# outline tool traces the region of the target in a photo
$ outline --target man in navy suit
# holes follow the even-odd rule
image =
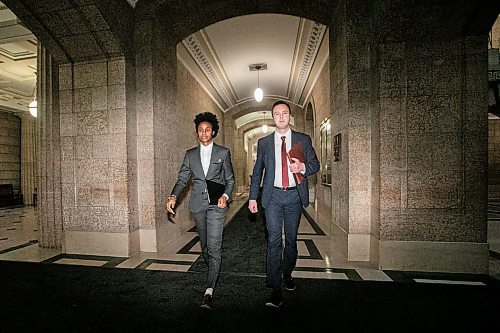
[[[258,140],[257,157],[253,171],[251,181],[249,200],[249,210],[253,213],[257,212],[257,198],[261,181],[264,172],[262,199],[262,205],[265,210],[266,226],[268,232],[266,285],[273,289],[270,299],[266,302],[266,306],[279,307],[283,302],[283,296],[281,290],[281,278],[283,278],[286,290],[294,290],[296,286],[292,278],[292,272],[295,267],[297,258],[297,234],[303,207],[307,207],[309,203],[309,194],[307,177],[318,172],[320,165],[309,136],[303,133],[292,131],[289,126],[291,111],[289,104],[283,101],[278,101],[273,104],[272,114],[276,127],[275,132]],[[287,154],[294,145],[300,145],[304,153],[304,161],[293,158],[288,159]],[[282,231],[284,225],[285,245],[282,249]],[[297,173],[302,174],[303,178],[299,185],[298,178]]]

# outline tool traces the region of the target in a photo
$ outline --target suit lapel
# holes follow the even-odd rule
[[[203,177],[204,179],[204,173],[201,161],[200,149],[200,145],[198,144],[197,148],[193,151],[195,155],[193,159],[194,162],[193,169],[195,168],[198,169],[198,173],[196,173],[194,169],[193,172],[193,173],[197,174],[199,173],[200,174],[200,178]]]
[[[297,136],[293,130],[291,130],[291,147],[293,147],[297,142]]]
[[[275,148],[274,137],[274,133],[268,136],[268,138],[266,155],[268,158],[269,170],[273,170],[273,172],[269,172],[271,173],[274,180],[274,170],[276,166],[275,161]]]
[[[214,141],[211,154],[210,162],[206,177],[208,179],[211,174],[213,167],[214,164],[217,160],[219,154],[218,153],[218,146],[217,146]]]

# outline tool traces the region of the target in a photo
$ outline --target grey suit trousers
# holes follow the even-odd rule
[[[218,280],[221,264],[222,240],[224,224],[224,219],[227,208],[220,209],[215,205],[209,205],[206,209],[202,209],[200,212],[192,214],[194,218],[199,236],[203,257],[208,267],[207,282],[207,288],[215,288]]]

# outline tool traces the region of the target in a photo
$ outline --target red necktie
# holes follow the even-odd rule
[[[286,189],[289,185],[288,170],[288,164],[286,150],[286,140],[285,142],[286,137],[282,135],[281,140],[282,138],[281,152],[282,172],[282,187]]]

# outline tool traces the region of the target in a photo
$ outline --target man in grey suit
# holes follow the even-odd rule
[[[219,122],[215,115],[209,112],[197,114],[194,120],[195,128],[200,144],[186,151],[176,184],[173,188],[166,205],[167,211],[173,214],[176,200],[190,179],[192,180],[191,196],[188,207],[194,218],[199,236],[203,257],[208,266],[207,286],[201,306],[208,309],[212,309],[213,294],[219,275],[221,260],[222,239],[225,215],[228,208],[228,202],[235,183],[229,149],[214,143],[213,140],[217,135],[219,128]]]
[[[264,173],[262,196],[262,205],[265,210],[266,226],[268,232],[266,281],[268,287],[273,289],[270,299],[266,302],[266,306],[279,307],[283,302],[283,296],[281,290],[281,278],[283,277],[286,290],[294,290],[296,286],[292,278],[292,272],[295,267],[298,254],[296,240],[301,215],[304,207],[309,206],[308,177],[318,172],[320,165],[309,136],[303,133],[292,131],[289,126],[291,111],[290,107],[285,101],[276,101],[272,108],[272,114],[276,127],[275,132],[263,138],[258,141],[257,156],[252,175],[249,198],[249,210],[253,213],[257,213],[257,198],[262,177]],[[303,153],[302,160],[287,155],[293,147],[299,147]],[[285,246],[282,250],[282,229],[284,229],[285,239]]]

